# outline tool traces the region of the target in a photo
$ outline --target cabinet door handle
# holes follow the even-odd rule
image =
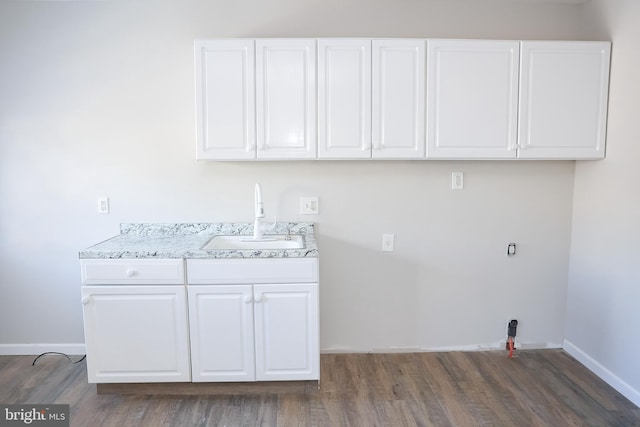
[[[252,302],[252,300],[253,300],[251,296],[246,296],[244,300],[244,302],[248,304]]]
[[[513,145],[508,145],[507,150],[509,152],[517,150],[525,150],[527,149],[527,145],[525,144],[521,144],[517,143]]]
[[[88,297],[83,297],[81,300],[81,301],[83,305],[87,305],[90,301],[90,298]]]
[[[258,303],[262,302],[263,298],[263,295],[259,294],[255,297],[255,302]]]

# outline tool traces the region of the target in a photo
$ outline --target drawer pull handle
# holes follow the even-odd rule
[[[90,301],[89,297],[83,297],[81,300],[81,301],[83,305],[87,305]]]
[[[136,275],[137,273],[137,271],[133,269],[127,269],[126,272],[127,277],[132,277]]]

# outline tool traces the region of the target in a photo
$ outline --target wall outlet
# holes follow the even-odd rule
[[[385,233],[382,237],[382,251],[393,251],[394,249],[394,234],[389,234]]]
[[[102,197],[98,199],[98,213],[104,214],[108,214],[110,209],[109,208],[109,198],[107,197]]]
[[[317,215],[319,211],[319,204],[318,197],[300,197],[300,214],[305,215]]]

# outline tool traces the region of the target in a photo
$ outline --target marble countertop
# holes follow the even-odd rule
[[[168,258],[200,259],[215,258],[286,258],[319,257],[315,236],[313,223],[304,223],[278,222],[273,230],[265,231],[264,235],[273,234],[286,234],[288,229],[293,234],[303,234],[306,242],[305,248],[280,250],[276,249],[250,250],[205,250],[201,249],[214,235],[244,235],[251,236],[253,232],[253,223],[243,223],[149,224],[121,224],[119,235],[85,249],[79,252],[79,259],[117,259]]]

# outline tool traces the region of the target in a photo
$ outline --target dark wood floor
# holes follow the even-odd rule
[[[33,356],[0,356],[0,403],[71,404],[71,426],[337,426],[506,426],[640,426],[640,410],[626,399],[561,350],[520,351],[517,358],[509,359],[504,352],[460,352],[440,353],[323,355],[321,359],[321,389],[309,386],[290,391],[267,392],[248,389],[236,394],[178,396],[156,395],[97,395],[96,386],[86,383],[86,363],[72,364],[61,356],[44,356],[32,367]]]

